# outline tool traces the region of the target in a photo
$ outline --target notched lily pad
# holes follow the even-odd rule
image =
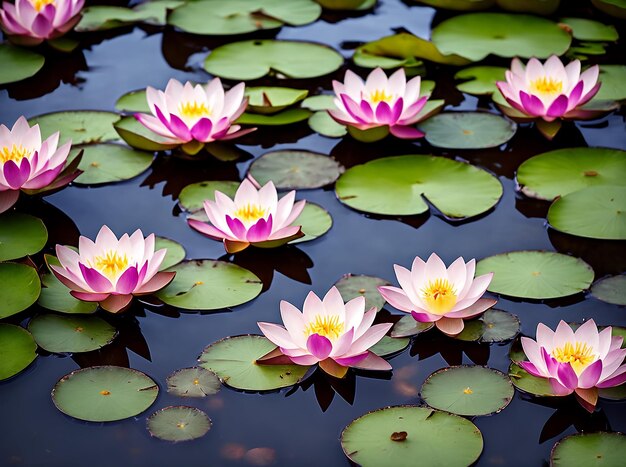
[[[76,299],[70,293],[70,289],[64,285],[51,273],[46,273],[41,275],[41,281],[43,286],[37,302],[42,307],[50,310],[68,314],[90,314],[95,312],[98,307],[97,302],[87,302]]]
[[[43,139],[60,130],[60,135],[59,144],[63,144],[71,139],[73,145],[99,143],[118,140],[118,136],[112,125],[120,120],[121,116],[116,113],[103,111],[81,110],[48,113],[29,119],[29,125],[39,124]]]
[[[465,341],[474,341],[488,343],[498,343],[508,341],[516,337],[520,330],[520,322],[517,316],[507,312],[495,309],[489,309],[477,319],[465,321],[465,325],[463,331],[453,338]]]
[[[43,67],[45,60],[43,56],[24,48],[13,46],[5,43],[0,45],[0,63],[2,63],[2,67],[0,67],[0,85],[20,81],[34,75]]]
[[[619,305],[626,305],[626,275],[616,275],[618,276],[613,276],[602,279],[593,284],[591,288],[591,293],[595,298],[608,303]]]
[[[218,393],[221,388],[221,383],[216,374],[202,367],[193,367],[191,368],[184,368],[176,371],[169,375],[166,380],[168,393],[182,397],[204,397]]]
[[[113,341],[117,333],[116,329],[104,320],[96,316],[74,316],[50,314],[41,314],[30,320],[28,328],[39,346],[50,353],[70,353],[87,352],[101,348]]]
[[[337,122],[325,111],[315,111],[309,118],[308,123],[310,128],[315,132],[323,136],[331,138],[339,138],[345,136],[347,133],[347,128]]]
[[[181,144],[174,143],[170,140],[154,133],[149,130],[136,120],[135,116],[128,116],[122,118],[114,124],[114,129],[120,137],[130,146],[136,149],[147,151],[165,151],[179,146]]]
[[[210,430],[212,423],[209,417],[201,410],[194,407],[184,406],[171,406],[159,410],[151,415],[147,420],[147,428],[152,436],[167,441],[176,442],[193,440],[202,437]]]
[[[274,114],[284,109],[301,101],[306,98],[308,94],[308,90],[283,87],[246,87],[245,94],[248,99],[248,104],[247,111],[259,114]]]
[[[407,348],[410,343],[410,339],[408,337],[400,338],[388,337],[390,336],[384,336],[380,341],[369,349],[373,353],[381,357],[391,356],[400,352]]]
[[[165,248],[167,252],[159,268],[160,271],[167,269],[180,263],[186,258],[186,252],[183,246],[179,243],[167,238],[157,236],[155,239],[155,251]]]
[[[493,66],[475,66],[462,69],[454,75],[454,79],[463,81],[456,86],[459,91],[474,95],[489,95],[497,92],[496,81],[504,81],[506,68]]]
[[[345,301],[361,296],[365,297],[365,307],[366,311],[373,307],[378,311],[383,307],[386,302],[378,291],[378,286],[389,286],[392,284],[384,279],[372,276],[364,275],[346,274],[334,284],[337,288]]]
[[[215,191],[219,191],[232,198],[233,198],[240,183],[236,181],[204,181],[191,184],[184,187],[179,194],[179,204],[185,211],[194,212],[203,208],[203,202],[206,200],[215,200]]]
[[[19,373],[29,366],[32,361],[34,361],[37,356],[36,352],[37,346],[31,334],[23,328],[15,325],[0,323],[0,381],[7,379]]]
[[[10,212],[0,215],[0,261],[5,261],[19,258],[39,252],[46,244],[48,237],[48,233],[46,227],[40,219],[30,215],[17,212]]]
[[[597,101],[621,101],[626,99],[626,65],[620,64],[616,64],[614,65],[601,65],[600,68],[599,80],[602,84],[599,91],[589,103],[592,104]]]
[[[556,395],[553,391],[548,379],[536,377],[528,373],[518,365],[514,363],[512,363],[509,368],[508,373],[512,383],[519,390],[535,396],[546,397],[556,397]]]
[[[559,22],[566,25],[571,28],[573,37],[576,39],[583,41],[605,41],[612,42],[616,41],[619,37],[618,33],[614,25],[606,24],[586,18],[566,17],[568,18],[561,18]]]
[[[409,337],[417,335],[427,331],[433,328],[434,323],[425,323],[419,322],[414,319],[412,315],[407,315],[402,317],[399,321],[395,323],[391,330],[391,337],[397,338],[402,337]]]
[[[276,113],[270,114],[252,113],[246,112],[241,115],[236,121],[237,124],[247,125],[268,126],[277,126],[288,125],[304,121],[312,115],[312,112],[306,109],[296,108],[290,108]]]
[[[83,150],[83,156],[78,168],[84,172],[76,178],[75,183],[87,185],[94,185],[124,181],[136,177],[150,167],[155,156],[151,153],[140,151],[117,144],[92,144],[73,148],[71,156]]]
[[[626,454],[626,435],[615,432],[610,433],[606,432],[601,432],[597,433],[583,433],[567,436],[556,443],[551,452],[550,459],[550,467],[593,466],[600,466],[621,465]]]
[[[23,264],[5,262],[0,264],[0,319],[6,318],[26,309],[36,302],[41,290],[41,284],[37,271],[33,268]]]

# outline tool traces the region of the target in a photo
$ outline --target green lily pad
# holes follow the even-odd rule
[[[236,121],[236,123],[244,125],[275,126],[287,125],[303,121],[309,118],[312,114],[312,112],[306,109],[294,108],[292,109],[287,109],[271,115],[250,113],[243,113]]]
[[[590,103],[593,103],[597,101],[621,101],[626,99],[626,65],[601,65],[600,67],[599,80],[602,84],[599,90]]]
[[[70,353],[87,352],[101,348],[113,341],[117,333],[116,329],[104,320],[96,316],[73,316],[50,314],[41,314],[30,320],[28,328],[38,345],[45,350],[52,353]]]
[[[373,353],[381,357],[384,357],[392,355],[402,351],[408,347],[410,340],[408,337],[400,338],[395,338],[387,336],[384,336],[381,340],[369,349]]]
[[[0,381],[7,379],[19,373],[27,367],[37,356],[36,352],[37,346],[31,334],[20,326],[8,324],[0,323]]]
[[[407,337],[414,336],[427,331],[433,328],[434,323],[425,323],[419,322],[414,319],[412,315],[404,315],[399,321],[395,323],[391,330],[391,337],[397,338],[402,337]]]
[[[204,397],[208,395],[213,395],[219,392],[221,388],[221,383],[216,374],[202,367],[193,367],[178,370],[169,375],[166,381],[168,389],[168,393],[182,397]]]
[[[339,201],[357,210],[378,214],[391,215],[412,215],[425,213],[430,209],[422,197],[426,197],[431,204],[448,218],[469,218],[483,213],[495,206],[502,194],[502,187],[498,180],[488,173],[472,165],[440,157],[421,155],[407,155],[378,159],[348,169],[336,182],[336,193]]]
[[[524,12],[542,15],[551,15],[559,6],[561,0],[526,0],[522,2],[515,0],[497,0],[497,5],[503,9],[514,12]]]
[[[601,432],[599,433],[583,433],[567,436],[556,443],[551,452],[550,459],[550,467],[556,467],[560,466],[567,467],[572,467],[576,466],[583,467],[621,465],[626,454],[626,435],[615,432]]]
[[[531,15],[498,13],[471,13],[455,16],[442,22],[432,30],[432,41],[443,54],[456,54],[473,61],[479,61],[491,54],[502,57],[547,58],[551,55],[563,55],[569,47],[572,37],[555,23],[549,20]]]
[[[495,255],[481,260],[476,264],[476,275],[480,275],[493,272],[494,276],[487,290],[496,293],[509,296],[532,299],[548,299],[569,296],[588,289],[593,281],[594,273],[591,267],[581,259],[558,253],[543,251],[517,251]]]
[[[613,17],[622,19],[626,19],[626,0],[592,0],[592,3],[595,7]]]
[[[301,230],[305,235],[288,243],[293,244],[305,242],[313,240],[323,235],[331,229],[333,222],[332,218],[328,212],[323,208],[315,203],[307,202],[302,212],[291,225],[301,225]]]
[[[554,201],[549,209],[547,217],[548,222],[551,227],[562,232],[582,237],[609,240],[626,240],[626,187],[608,186],[593,186],[566,195]]]
[[[172,149],[181,145],[170,141],[170,140],[150,131],[132,116],[121,118],[121,119],[114,124],[114,128],[118,135],[130,146],[136,149],[148,151],[162,151]]]
[[[248,104],[247,111],[252,113],[263,114],[273,114],[299,102],[306,98],[308,94],[308,90],[288,88],[286,87],[246,87],[245,94],[248,99]]]
[[[0,319],[6,318],[26,309],[36,301],[41,291],[41,284],[37,271],[33,268],[22,264],[5,262],[7,263],[0,263],[0,298]]]
[[[439,8],[460,11],[465,11],[482,10],[487,9],[494,5],[497,1],[493,0],[416,0],[420,3]]]
[[[122,181],[134,178],[149,168],[155,156],[151,153],[140,151],[117,144],[92,144],[73,148],[70,157],[83,150],[83,156],[78,168],[84,172],[76,178],[75,183],[86,185],[95,185]]]
[[[374,276],[362,275],[346,274],[334,284],[337,288],[345,301],[361,296],[365,297],[365,309],[366,311],[374,307],[378,311],[383,307],[386,302],[382,296],[378,291],[378,286],[389,286],[392,284],[383,279]]]
[[[48,233],[46,227],[40,219],[26,214],[15,212],[11,212],[0,215],[0,261],[4,261],[19,258],[39,252],[46,244],[48,237]]]
[[[181,191],[179,195],[179,205],[185,210],[192,212],[202,209],[204,200],[215,200],[214,195],[215,191],[219,191],[232,198],[233,198],[240,183],[235,181],[203,181],[185,186]]]
[[[568,25],[572,30],[572,34],[574,38],[583,41],[607,41],[612,42],[616,41],[619,37],[618,33],[614,25],[606,24],[585,18],[579,18],[569,17],[567,18],[561,18],[559,22]]]
[[[594,283],[591,288],[591,293],[595,298],[608,303],[619,305],[626,305],[626,275],[618,275],[605,278]]]
[[[566,148],[540,154],[529,159],[520,165],[517,171],[517,183],[522,187],[521,191],[527,196],[550,201],[558,197],[592,186],[626,186],[626,179],[623,175],[626,171],[626,151],[603,148]]]
[[[453,149],[480,149],[500,146],[508,141],[514,136],[517,129],[517,124],[498,115],[485,112],[448,112],[436,115],[419,124],[419,129],[426,133],[425,138],[432,146]]]
[[[335,108],[335,104],[334,102],[335,98],[335,94],[322,94],[308,97],[302,101],[301,106],[302,108],[306,108],[310,110],[317,111]]]
[[[314,0],[318,3],[327,9],[336,10],[362,10],[372,8],[376,4],[376,0]]]
[[[311,189],[320,188],[335,182],[343,170],[342,166],[331,157],[310,151],[294,150],[280,150],[266,153],[254,161],[249,168],[249,174],[262,185],[272,180],[277,189]]]
[[[145,89],[138,90],[129,92],[119,97],[115,104],[115,109],[124,112],[135,112],[150,113],[150,109],[147,102],[146,91]]]
[[[339,138],[345,136],[347,133],[347,128],[337,122],[325,111],[317,111],[310,116],[308,122],[310,128],[315,132],[323,136],[331,138]]]
[[[209,417],[201,410],[194,407],[182,406],[171,406],[159,410],[151,415],[147,420],[147,428],[152,436],[167,441],[176,442],[193,440],[202,437],[210,430],[212,423]]]
[[[183,246],[179,243],[167,238],[157,236],[155,239],[155,251],[165,248],[168,249],[159,269],[160,271],[165,270],[182,262],[186,256],[186,252]]]
[[[514,363],[512,363],[509,368],[508,373],[513,385],[519,390],[532,395],[543,397],[556,397],[556,395],[553,391],[548,379],[546,378],[539,378],[528,373],[518,365]]]
[[[488,343],[496,343],[508,341],[516,337],[520,330],[520,322],[517,316],[501,310],[493,309],[489,309],[477,319],[465,321],[465,326],[462,332],[453,338],[465,341],[474,341]]]
[[[626,383],[621,385],[613,387],[607,388],[599,388],[599,397],[604,399],[617,401],[621,401],[626,399]]]
[[[135,23],[146,23],[154,25],[165,25],[166,13],[168,9],[173,9],[184,4],[184,2],[179,0],[150,0],[136,5],[133,9],[113,6],[89,6],[81,11],[82,16],[81,20],[75,29],[78,31],[98,31],[112,29]]]
[[[489,95],[497,92],[496,81],[504,81],[506,68],[493,66],[477,66],[465,68],[454,75],[454,80],[464,80],[456,86],[459,91],[474,95]]]
[[[118,136],[112,125],[120,120],[120,115],[116,113],[103,111],[79,110],[72,111],[54,112],[34,117],[28,120],[30,125],[39,124],[42,136],[42,138],[46,138],[57,131],[60,131],[59,145],[71,140],[73,145],[99,143],[118,140]]]
[[[43,67],[45,60],[43,56],[26,49],[6,44],[0,44],[0,63],[2,63],[0,70],[0,85],[20,81],[34,75]]]
[[[401,467],[415,466],[417,458],[423,465],[464,466],[473,464],[481,454],[483,447],[482,434],[472,422],[459,416],[423,407],[411,406],[395,406],[376,410],[368,413],[353,421],[341,433],[341,444],[345,455],[353,462],[364,467],[390,465]]]
[[[224,384],[236,389],[252,391],[264,391],[273,390],[294,385],[300,382],[310,367],[295,365],[266,365],[257,363],[257,360],[277,347],[265,337],[256,335],[246,335],[225,338],[214,343],[205,348],[199,359],[201,366],[214,372]]]
[[[70,289],[63,284],[51,273],[46,273],[41,276],[42,287],[40,295],[37,301],[38,305],[50,310],[68,314],[90,314],[95,312],[98,306],[97,302],[87,302],[76,299],[70,293]]]
[[[500,412],[509,404],[514,395],[514,388],[509,378],[500,371],[480,366],[456,366],[438,370],[429,376],[425,381],[421,390],[421,395],[425,402],[431,407],[460,415],[470,416],[487,415]]]
[[[582,60],[586,59],[588,55],[602,55],[606,53],[606,49],[604,43],[590,42],[581,42],[576,46],[570,47],[567,55],[569,58],[570,54],[572,58],[580,58]],[[584,106],[586,108],[593,103],[593,102]]]
[[[151,406],[155,401],[159,391],[158,386],[150,377],[140,371],[116,366],[96,366],[74,371],[61,378],[54,387],[51,394],[55,406],[66,415],[82,420],[96,422],[104,422],[120,420],[136,416]]]
[[[292,78],[313,78],[331,73],[339,68],[343,63],[343,57],[330,47],[314,43],[276,40],[251,40],[232,43],[221,46],[212,51],[205,61],[204,68],[213,75],[234,80],[250,80],[260,78],[272,72]]]
[[[249,301],[256,297],[262,290],[262,281],[250,271],[233,264],[221,261],[207,260],[192,260],[182,262],[168,270],[177,272],[174,280],[166,287],[155,294],[164,303],[184,309],[195,310],[211,310],[232,307]]]

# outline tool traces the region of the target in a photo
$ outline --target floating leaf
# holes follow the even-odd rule
[[[473,61],[479,61],[491,54],[502,57],[547,58],[551,55],[563,55],[570,46],[571,37],[567,32],[552,21],[534,16],[521,14],[491,13],[473,13],[455,16],[440,23],[431,32],[432,41],[443,54],[456,54]]]
[[[78,168],[84,172],[74,181],[79,184],[90,185],[118,182],[134,178],[149,168],[155,156],[151,153],[136,150],[117,144],[94,144],[72,148],[71,157],[82,150],[83,156]]]
[[[454,80],[464,80],[456,86],[459,91],[474,95],[488,95],[497,92],[496,81],[505,81],[505,76],[506,68],[493,66],[476,66],[466,68],[457,72],[454,76]]]
[[[121,119],[114,124],[114,128],[117,133],[128,145],[134,148],[147,151],[162,151],[172,149],[181,145],[178,143],[174,143],[168,139],[150,131],[140,123],[132,115]]]
[[[592,4],[597,8],[603,12],[615,18],[626,19],[626,1],[622,0],[592,0]]]
[[[286,87],[246,87],[245,94],[248,99],[247,111],[252,113],[263,114],[273,114],[282,110],[306,98],[308,94],[308,90],[288,88]]]
[[[321,135],[332,138],[338,138],[347,135],[347,128],[337,122],[325,111],[317,111],[310,116],[308,122],[310,128]]]
[[[219,392],[221,388],[221,383],[216,374],[202,367],[193,367],[178,370],[169,375],[166,381],[168,389],[168,393],[182,397],[204,397],[208,395],[213,395]]]
[[[599,466],[622,465],[626,452],[626,435],[619,433],[583,433],[567,436],[556,443],[552,450],[550,457],[550,465],[554,467],[564,466],[563,467],[582,466],[586,467]]]
[[[52,273],[46,273],[41,276],[41,281],[43,285],[40,295],[37,301],[38,305],[50,310],[70,314],[90,314],[95,312],[98,306],[97,302],[87,302],[76,299],[70,293],[70,289],[63,285]]]
[[[626,240],[626,187],[606,186],[593,186],[566,195],[554,201],[548,210],[547,220],[551,227],[562,232],[582,237],[610,240]]]
[[[464,11],[482,10],[487,9],[495,4],[497,0],[416,0],[421,3],[435,7],[453,10]]]
[[[454,338],[465,341],[475,341],[487,343],[504,342],[512,339],[520,332],[520,321],[516,316],[507,312],[495,309],[489,309],[477,319],[465,321],[465,325],[463,331]]]
[[[335,182],[343,170],[342,166],[331,157],[310,151],[292,150],[280,150],[266,153],[254,160],[249,169],[249,173],[262,185],[272,180],[277,189],[309,189],[320,188]]]
[[[292,108],[270,115],[250,113],[244,113],[237,119],[236,123],[244,125],[275,126],[287,125],[303,121],[309,118],[312,113],[308,109]]]
[[[182,208],[191,212],[197,211],[203,208],[203,202],[206,200],[214,200],[214,195],[215,191],[219,191],[232,198],[233,198],[240,183],[235,181],[204,181],[185,186],[181,191],[179,195],[179,203]]]
[[[543,251],[516,251],[496,255],[480,260],[476,266],[476,275],[480,275],[493,272],[494,276],[488,288],[490,292],[516,297],[532,299],[548,299],[569,296],[580,292],[589,288],[593,280],[594,273],[591,267],[581,259],[558,253]]]
[[[133,9],[113,6],[103,6],[99,5],[86,7],[81,12],[82,16],[81,20],[75,29],[78,31],[98,31],[116,28],[139,22],[157,25],[165,25],[166,11],[169,9],[173,9],[184,4],[184,2],[179,0],[150,0],[137,4]]]
[[[450,218],[465,218],[482,214],[495,206],[502,194],[502,186],[496,178],[486,172],[471,165],[441,157],[417,155],[408,155],[383,158],[349,168],[336,182],[336,194],[341,202],[357,210],[378,214],[391,215],[412,215],[427,212],[429,208],[422,197],[426,198],[434,207]]]
[[[574,38],[583,41],[607,41],[612,42],[616,41],[619,37],[618,33],[614,25],[606,24],[586,18],[579,18],[569,17],[567,18],[561,18],[560,23],[565,24],[572,29],[572,34]]]
[[[508,371],[512,384],[518,389],[526,393],[542,397],[552,397],[557,395],[553,391],[548,378],[539,378],[528,373],[514,362],[510,366]]]
[[[104,320],[96,316],[67,316],[52,314],[41,314],[30,320],[28,328],[38,345],[45,350],[52,353],[68,353],[87,352],[101,348],[113,341],[117,333],[116,329]]]
[[[26,49],[13,46],[5,43],[0,45],[0,63],[2,63],[2,67],[0,67],[0,85],[8,83],[20,81],[36,74],[43,66],[45,60],[43,56]]]
[[[590,103],[593,103],[597,101],[621,101],[626,99],[626,65],[601,65],[600,68],[599,80],[602,84],[599,90]]]
[[[26,214],[15,212],[11,212],[0,215],[0,261],[15,259],[34,254],[40,251],[46,244],[48,237],[48,233],[46,228],[41,219]]]
[[[343,57],[330,47],[314,43],[304,42],[273,40],[251,40],[227,44],[214,49],[205,61],[205,70],[214,75],[235,80],[250,80],[260,78],[271,72],[279,73],[291,78],[311,78],[326,75],[338,69],[343,63]]]
[[[345,301],[361,296],[365,297],[365,307],[366,311],[373,307],[378,311],[383,307],[386,302],[382,296],[378,291],[378,286],[389,286],[392,284],[383,279],[374,276],[362,275],[346,274],[334,284],[337,288]]]
[[[362,10],[372,8],[376,4],[376,0],[314,0],[318,3],[327,9],[336,10]]]
[[[410,340],[408,337],[402,338],[397,338],[386,336],[384,336],[380,341],[369,349],[373,353],[381,357],[384,357],[392,355],[402,351],[408,347]]]
[[[150,108],[147,102],[146,91],[145,89],[138,90],[129,92],[119,97],[115,104],[116,110],[127,112],[134,112],[151,113]]]
[[[212,423],[209,417],[201,410],[194,407],[182,406],[171,406],[159,410],[151,415],[147,420],[147,428],[151,435],[162,440],[176,442],[193,440],[202,437],[210,430]]]
[[[40,279],[35,269],[24,264],[12,263],[0,263],[0,319],[8,317],[26,309],[36,301],[40,293],[41,287]]]
[[[277,347],[265,337],[256,335],[226,337],[206,347],[199,359],[201,366],[214,372],[224,384],[237,389],[253,391],[264,391],[273,390],[294,385],[300,381],[308,371],[309,367],[296,365],[262,365],[256,361]]]
[[[595,298],[608,303],[619,305],[626,305],[626,275],[618,275],[616,276],[608,277],[598,281],[591,286],[591,293]]]
[[[88,144],[119,140],[118,136],[112,125],[120,120],[120,115],[112,112],[85,110],[74,110],[72,111],[54,112],[34,117],[28,120],[30,125],[39,124],[42,136],[42,138],[46,138],[55,132],[60,131],[60,135],[59,144],[63,144],[69,140],[72,140],[72,145]]]
[[[364,467],[388,465],[403,467],[415,466],[416,460],[425,465],[460,466],[473,464],[481,454],[483,447],[482,435],[478,428],[470,421],[458,416],[428,408],[413,406],[396,406],[376,410],[354,420],[341,433],[341,444],[345,455],[353,462]]]
[[[332,218],[326,210],[320,206],[311,202],[307,202],[302,212],[291,225],[301,225],[304,236],[290,242],[290,244],[300,243],[310,241],[323,235],[331,229],[333,223]]]
[[[157,236],[155,239],[155,251],[161,249],[166,248],[167,252],[159,269],[160,271],[167,269],[180,263],[186,258],[186,252],[183,246],[179,243],[167,238]]]
[[[436,409],[443,410],[460,415],[470,416],[487,415],[500,412],[509,404],[514,395],[514,389],[509,377],[497,370],[480,366],[456,366],[438,370],[429,376],[425,381],[421,390],[421,396],[428,405]]]
[[[559,6],[561,0],[526,0],[522,2],[516,0],[497,0],[497,5],[506,10],[516,12],[524,12],[533,13],[541,15],[551,15]]]
[[[303,100],[300,107],[316,111],[331,109],[335,107],[335,94],[324,94],[322,95],[310,96]]]
[[[19,373],[27,367],[37,356],[36,352],[37,346],[33,338],[29,332],[19,326],[8,324],[0,323],[0,381],[7,379]]]
[[[419,124],[419,129],[426,133],[425,138],[432,146],[453,149],[480,149],[500,146],[510,140],[515,134],[517,127],[515,123],[500,116],[485,112],[448,112],[436,115]]]
[[[168,270],[177,272],[174,280],[166,287],[154,294],[166,304],[185,309],[196,310],[210,310],[231,307],[250,301],[258,295],[262,289],[261,280],[251,272],[236,265],[222,261],[206,260],[193,260],[182,262]]]
[[[425,323],[419,322],[414,319],[412,315],[404,315],[399,321],[395,323],[391,330],[391,337],[397,338],[401,337],[405,337],[414,336],[427,331],[434,327],[434,323]]]

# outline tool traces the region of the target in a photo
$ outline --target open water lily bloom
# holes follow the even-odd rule
[[[330,375],[341,378],[345,375],[350,367],[373,370],[390,370],[391,366],[387,361],[368,350],[382,339],[392,325],[391,323],[372,325],[376,315],[375,307],[365,312],[365,297],[357,297],[345,303],[337,287],[332,287],[322,300],[315,293],[310,292],[305,300],[302,312],[287,301],[281,301],[280,310],[284,326],[259,321],[258,325],[265,336],[279,347],[279,351],[292,362],[299,365],[311,365],[318,364],[321,369]]]
[[[464,328],[464,320],[478,316],[496,303],[496,300],[481,298],[491,281],[493,273],[474,277],[476,260],[472,259],[466,264],[461,256],[447,268],[441,259],[434,252],[425,263],[419,256],[415,258],[410,271],[399,265],[394,265],[395,272],[401,288],[390,286],[382,286],[377,289],[388,303],[400,310],[411,314],[417,322],[432,323],[445,334],[452,336],[458,335]]]
[[[0,13],[0,23],[5,33],[15,41],[23,45],[36,45],[45,40],[56,38],[68,32],[78,23],[81,17],[80,12],[84,5],[84,0],[16,0],[15,4],[4,1]]]
[[[581,405],[591,412],[594,410],[598,397],[598,388],[608,388],[620,385],[626,382],[626,365],[624,361],[626,349],[622,349],[623,336],[612,336],[612,328],[608,327],[599,332],[594,320],[590,319],[575,331],[564,321],[560,321],[555,332],[542,323],[537,324],[536,341],[527,337],[522,337],[521,342],[528,361],[520,362],[520,366],[533,376],[549,379],[553,390],[559,397],[574,393]]]
[[[170,283],[175,276],[175,272],[157,272],[166,254],[166,249],[155,251],[155,235],[151,234],[145,238],[140,230],[136,230],[132,235],[124,234],[118,240],[114,233],[105,225],[100,229],[95,242],[81,235],[77,252],[65,246],[57,245],[56,250],[59,266],[50,263],[49,267],[58,279],[71,290],[71,295],[80,300],[96,302],[105,310],[115,313],[122,311],[129,305],[134,296],[147,295],[161,289]]]
[[[19,196],[20,190],[28,192],[37,190],[61,188],[69,183],[82,172],[76,169],[78,162],[67,169],[63,171],[71,146],[71,141],[58,148],[59,132],[55,133],[42,142],[40,130],[38,124],[31,127],[22,115],[16,122],[10,130],[4,125],[0,125],[0,213],[6,211],[15,204]]]
[[[365,82],[351,70],[346,71],[344,82],[333,81],[333,85],[336,96],[335,101],[336,109],[327,110],[331,117],[339,123],[362,131],[383,127],[396,137],[406,139],[413,139],[423,137],[424,133],[412,126],[420,120],[420,113],[427,101],[427,96],[420,97],[421,78],[417,76],[407,82],[404,69],[400,68],[388,78],[382,68],[377,68],[370,73]]]
[[[276,188],[271,181],[258,190],[250,180],[244,178],[233,199],[219,191],[215,191],[215,201],[209,200],[204,200],[204,209],[209,220],[210,224],[194,219],[188,219],[188,225],[213,239],[224,241],[225,250],[229,253],[235,253],[243,250],[251,245],[263,248],[271,248],[283,245],[304,235],[299,225],[293,225],[305,206],[306,200],[295,202],[295,191],[291,191],[279,200]]]

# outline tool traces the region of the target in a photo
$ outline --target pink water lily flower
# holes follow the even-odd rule
[[[53,39],[66,33],[78,23],[81,17],[80,12],[84,5],[84,0],[16,0],[15,4],[4,1],[0,13],[0,23],[3,29],[14,41],[24,45],[35,45],[49,39]]]
[[[60,188],[68,184],[82,172],[76,170],[77,162],[63,171],[71,146],[71,141],[58,148],[59,132],[55,133],[42,142],[40,130],[38,124],[31,127],[23,116],[18,119],[10,130],[4,125],[0,125],[0,213],[12,207],[16,202],[19,196],[20,190],[26,191],[47,189],[51,190]]]
[[[320,369],[333,376],[344,377],[349,367],[376,370],[390,370],[391,366],[387,361],[368,350],[383,338],[392,325],[391,323],[372,325],[376,315],[375,307],[365,313],[365,299],[361,296],[344,303],[342,296],[336,287],[332,287],[322,300],[312,291],[306,297],[303,308],[303,312],[288,302],[281,300],[280,309],[284,326],[263,322],[257,324],[268,339],[279,347],[279,351],[292,362],[299,365],[312,365],[319,363]]]
[[[142,232],[138,229],[132,235],[124,234],[118,240],[114,233],[105,225],[100,230],[94,242],[82,235],[79,239],[78,252],[65,246],[57,245],[56,252],[60,266],[49,264],[50,269],[61,282],[70,289],[71,295],[80,300],[96,302],[105,310],[115,313],[122,311],[128,306],[134,296],[147,295],[161,289],[170,283],[175,276],[175,272],[157,272],[166,254],[166,249],[161,249],[155,252],[155,237],[153,233],[144,239]]]
[[[204,209],[209,220],[210,224],[194,219],[189,219],[188,224],[193,228],[214,239],[223,241],[227,252],[234,253],[241,251],[251,245],[263,248],[278,247],[304,235],[299,225],[292,225],[301,213],[305,205],[305,200],[294,203],[295,191],[289,192],[279,200],[276,188],[271,181],[257,190],[250,180],[244,178],[233,199],[219,191],[215,191],[215,201],[209,200],[204,200]]]
[[[594,320],[590,319],[574,331],[565,321],[560,321],[555,332],[542,323],[537,324],[536,341],[527,337],[522,337],[521,341],[527,360],[518,364],[530,374],[537,377],[548,378],[554,392],[561,397],[574,392],[578,401],[588,411],[593,412],[598,398],[598,388],[608,388],[620,385],[626,382],[626,364],[623,364],[626,356],[626,349],[622,349],[623,336],[612,336],[612,328],[608,327],[599,332]]]
[[[390,133],[399,138],[410,139],[424,137],[423,133],[412,126],[420,120],[420,113],[427,101],[427,96],[420,97],[421,78],[417,76],[407,82],[403,68],[399,69],[388,78],[382,68],[376,68],[368,76],[365,82],[351,70],[346,71],[344,83],[333,81],[333,87],[336,95],[335,102],[336,109],[327,110],[330,116],[340,124],[360,130],[367,130],[380,127],[387,127]]]
[[[411,314],[416,321],[428,323],[433,322],[440,331],[451,336],[458,335],[464,328],[464,319],[472,318],[482,313],[495,304],[497,300],[481,298],[491,281],[493,272],[474,278],[475,268],[475,259],[470,260],[467,264],[461,256],[447,268],[441,259],[434,252],[425,263],[419,256],[414,259],[411,270],[395,264],[394,269],[401,288],[390,286],[382,286],[377,289],[388,303],[400,310]]]
[[[147,101],[152,115],[140,113],[134,114],[138,121],[151,131],[176,143],[182,144],[191,142],[206,143],[215,141],[233,139],[255,130],[253,129],[241,130],[240,126],[232,123],[244,112],[247,105],[247,98],[244,98],[245,83],[239,83],[226,93],[219,78],[215,78],[205,85],[194,85],[189,82],[183,84],[175,79],[170,79],[166,87],[165,91],[157,90],[149,86],[146,91]]]

